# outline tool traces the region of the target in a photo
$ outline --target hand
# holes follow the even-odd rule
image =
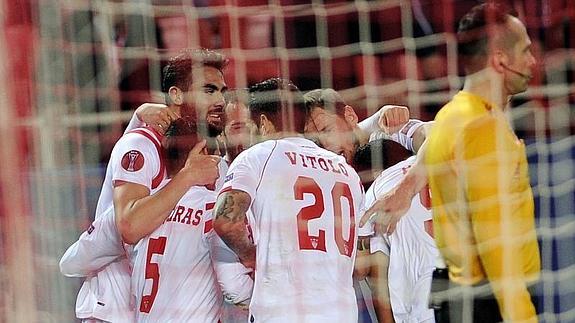
[[[196,144],[191,150],[185,163],[184,166],[180,172],[189,175],[190,185],[195,186],[201,186],[205,185],[209,186],[214,185],[219,176],[219,170],[218,165],[221,157],[213,155],[207,155],[206,150],[206,140],[204,139]]]
[[[135,113],[139,119],[147,124],[160,134],[164,134],[173,120],[180,118],[178,114],[170,109],[164,104],[148,103],[144,103],[137,108]]]
[[[397,188],[378,198],[374,204],[365,212],[360,221],[360,226],[362,226],[373,218],[373,222],[375,223],[375,231],[380,234],[390,234],[394,232],[397,224],[401,218],[409,209],[411,205],[412,196],[403,192]]]
[[[406,106],[390,105],[384,105],[381,109],[380,117],[378,123],[379,127],[387,134],[392,134],[397,132],[408,122],[410,117],[408,108]]]

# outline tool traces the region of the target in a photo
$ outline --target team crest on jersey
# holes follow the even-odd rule
[[[125,153],[123,157],[122,156],[121,164],[123,168],[127,171],[132,172],[138,171],[143,168],[144,162],[144,157],[142,153],[136,150],[130,150],[129,152]]]

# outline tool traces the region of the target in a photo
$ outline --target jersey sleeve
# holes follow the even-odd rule
[[[380,131],[379,125],[378,124],[379,118],[381,114],[381,110],[380,108],[377,112],[358,123],[359,128],[367,133],[372,134]]]
[[[97,220],[95,220],[85,232],[83,232],[78,240],[66,250],[59,263],[61,273],[68,277],[84,277],[94,273],[103,267],[125,255],[116,227],[114,217],[113,207],[109,207]]]
[[[374,141],[380,139],[390,139],[400,144],[404,147],[414,153],[413,140],[413,135],[419,128],[425,124],[424,122],[416,119],[410,119],[398,132],[391,135],[388,135],[382,131],[378,131],[374,132],[370,135],[370,141]]]
[[[249,274],[253,271],[244,266],[236,255],[212,229],[207,236],[210,251],[210,255],[216,274],[217,280],[227,303],[246,305],[250,302],[253,286],[253,281]]]
[[[128,133],[121,138],[113,149],[110,159],[110,163],[112,171],[112,183],[123,182],[127,182],[139,184],[147,187],[151,190],[153,178],[158,175],[160,171],[160,158],[158,149],[152,140],[140,134],[134,133]]]
[[[130,131],[137,128],[142,127],[146,124],[141,120],[138,117],[136,113],[137,112],[134,112],[124,132],[124,134],[126,134]]]
[[[231,164],[225,178],[222,190],[220,191],[235,190],[240,190],[248,193],[253,201],[255,194],[264,172],[266,163],[271,156],[277,144],[273,139],[259,144],[241,153]]]

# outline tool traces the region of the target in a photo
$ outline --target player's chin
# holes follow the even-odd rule
[[[221,118],[209,117],[208,116],[207,121],[209,128],[211,134],[220,134],[223,130],[224,126],[223,122]]]

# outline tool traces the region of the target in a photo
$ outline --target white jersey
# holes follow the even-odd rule
[[[210,257],[207,236],[212,226],[212,212],[216,198],[216,192],[195,185],[179,201],[163,224],[147,237],[140,240],[134,247],[134,261],[132,279],[133,290],[136,300],[138,322],[218,322],[223,302],[223,298],[218,285]]]
[[[363,194],[359,177],[342,157],[321,148],[305,138],[294,137],[260,143],[241,153],[230,166],[222,191],[233,189],[244,191],[251,196],[250,208],[253,218],[249,219],[257,249],[254,290],[250,304],[250,314],[255,322],[317,322],[321,321],[352,322],[357,320],[357,306],[352,281],[352,277],[356,248],[360,206],[363,202]]]
[[[70,276],[77,276],[88,275],[79,292],[76,304],[76,316],[81,319],[92,318],[110,322],[133,322],[135,315],[133,302],[130,291],[131,269],[113,219],[113,186],[115,181],[123,181],[136,183],[147,186],[152,194],[166,184],[165,168],[161,159],[161,135],[149,128],[139,128],[125,134],[115,145],[108,165],[105,178],[97,205],[93,229],[88,229],[75,244],[70,247],[61,261],[61,268]],[[110,265],[105,265],[107,261],[113,261]],[[100,238],[106,238],[107,233],[111,235],[105,240]]]
[[[392,310],[396,322],[434,322],[434,311],[428,308],[428,300],[431,284],[432,273],[440,256],[432,236],[426,228],[430,228],[432,219],[431,211],[426,206],[430,208],[428,191],[417,194],[413,199],[411,206],[407,213],[400,219],[394,232],[390,235],[372,237],[370,243],[371,254],[380,250],[389,256],[389,263],[388,280]],[[415,160],[415,155],[383,171],[376,179],[366,193],[365,208],[369,208],[376,200],[380,196],[388,192],[396,186],[404,176],[405,172],[412,166]],[[361,235],[373,234],[372,228],[369,233],[362,230]]]
[[[358,127],[364,131],[370,134],[369,142],[381,139],[387,139],[392,140],[400,144],[407,149],[413,152],[415,152],[413,145],[413,135],[418,128],[424,125],[424,122],[416,119],[410,119],[398,132],[389,135],[380,129],[378,122],[381,115],[381,110],[378,110],[377,112],[362,121],[358,123]]]

